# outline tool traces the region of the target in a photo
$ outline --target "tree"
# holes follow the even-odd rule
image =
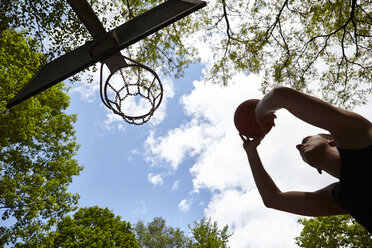
[[[318,217],[316,218],[301,218],[297,221],[304,226],[300,236],[295,238],[296,244],[302,247],[314,248],[333,247],[372,247],[372,237],[365,228],[360,225],[351,217],[346,215],[344,216]]]
[[[146,225],[140,220],[135,226],[136,236],[141,248],[172,248],[176,247],[181,248],[227,248],[228,238],[233,234],[228,234],[228,226],[226,226],[221,230],[218,229],[217,221],[212,223],[210,218],[203,218],[200,222],[194,221],[192,228],[190,225],[191,237],[186,236],[183,231],[178,228],[174,228],[166,225],[166,221],[161,217],[155,217],[154,220]]]
[[[155,217],[152,222],[151,222],[146,225],[142,221],[138,221],[138,222],[135,226],[135,230],[137,238],[141,248],[149,247],[154,248],[166,248],[185,247],[186,241],[187,243],[187,238],[182,231],[178,228],[174,228],[166,225],[166,221],[161,217]]]
[[[204,218],[199,222],[194,222],[193,227],[189,226],[192,236],[188,243],[187,247],[192,248],[226,248],[228,243],[228,239],[233,234],[228,234],[228,228],[227,224],[222,230],[219,230],[217,222],[212,223],[211,218]]]
[[[3,0],[0,9],[0,29],[20,29],[35,38],[42,44],[49,40],[48,49],[43,44],[40,50],[50,60],[83,44],[87,41],[92,39],[89,33],[65,0],[35,0],[31,1],[21,0]],[[177,22],[144,39],[137,44],[124,50],[125,55],[135,60],[154,68],[160,68],[165,74],[170,75],[181,76],[184,70],[189,64],[197,61],[196,49],[183,40],[192,34],[197,30],[200,25],[192,16],[188,16]],[[89,2],[103,24],[107,31],[112,29],[123,23],[160,4],[163,0],[128,0],[102,1],[94,0]]]
[[[198,53],[190,39],[194,38],[197,31],[203,34],[204,44],[209,45],[212,52],[212,60],[206,71],[205,80],[224,85],[230,83],[232,75],[238,72],[263,74],[262,91],[266,92],[274,86],[285,85],[309,93],[318,93],[320,97],[332,104],[347,108],[366,103],[366,97],[372,93],[371,81],[372,73],[372,4],[370,0],[327,0],[315,1],[285,0],[259,0],[251,1],[229,0],[210,0],[207,7],[144,39],[136,45],[124,50],[125,55],[155,68],[159,68],[168,75],[182,76],[184,69],[191,63],[198,61]],[[48,1],[5,0],[0,7],[0,28],[19,28],[27,31],[43,43],[45,38],[51,42],[49,50],[41,49],[52,58],[83,44],[90,36],[64,0]],[[102,1],[92,0],[91,5],[106,28],[110,29],[159,4],[163,0],[128,0]]]
[[[20,245],[37,239],[39,234],[49,229],[61,217],[75,208],[78,200],[78,195],[67,192],[68,185],[72,182],[72,177],[78,175],[82,169],[74,158],[79,146],[75,140],[75,132],[73,124],[76,120],[76,115],[68,115],[63,112],[69,105],[69,98],[64,89],[62,84],[47,90],[11,109],[6,109],[5,105],[22,87],[34,75],[42,60],[42,55],[35,51],[35,41],[31,39],[25,39],[21,34],[14,31],[1,30],[0,35],[0,170],[0,213],[3,224],[0,228],[0,246],[11,243]]]
[[[98,247],[96,248],[105,247],[111,247],[134,248],[139,247],[138,243],[132,230],[131,224],[120,219],[122,218],[113,214],[109,209],[105,208],[94,207],[80,208],[72,217],[68,216],[64,217],[57,225],[56,231],[51,232],[43,242],[43,245],[50,247]]]
[[[219,0],[210,4],[208,9],[204,10],[204,20],[207,37],[216,37],[210,41],[215,59],[214,65],[209,69],[210,80],[226,83],[235,71],[251,72],[264,74],[263,91],[271,87],[284,84],[296,89],[309,92],[314,88],[324,99],[333,104],[345,107],[352,107],[359,104],[365,104],[366,96],[372,92],[371,82],[372,72],[372,2],[368,0],[329,0],[315,1],[283,0],[257,0],[253,1]]]

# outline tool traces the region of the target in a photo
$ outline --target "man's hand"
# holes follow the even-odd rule
[[[270,112],[266,114],[258,108],[256,108],[255,113],[256,121],[260,128],[263,133],[266,134],[270,131],[273,126],[275,126],[275,120],[277,117],[275,114],[275,112]]]
[[[251,151],[256,150],[258,145],[260,145],[261,142],[264,137],[265,136],[262,136],[255,138],[251,140],[250,139],[245,137],[240,133],[239,134],[243,142],[243,147],[244,149],[247,153]]]

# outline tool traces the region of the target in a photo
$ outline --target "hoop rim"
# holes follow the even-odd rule
[[[163,96],[163,87],[160,79],[156,72],[152,69],[146,66],[131,59],[127,58],[123,56],[123,59],[127,59],[133,63],[125,63],[125,66],[121,66],[117,68],[114,72],[110,73],[109,77],[105,80],[104,87],[102,87],[102,76],[103,64],[102,62],[101,70],[100,91],[101,99],[105,106],[112,110],[116,114],[120,115],[127,122],[131,124],[141,125],[149,121],[152,116],[161,104]],[[129,67],[136,68],[141,68],[151,73],[154,77],[151,83],[151,87],[157,80],[160,88],[160,92],[158,95],[154,96],[150,86],[148,90],[147,88],[150,97],[145,97],[140,93],[135,94],[134,96],[140,95],[140,97],[145,98],[149,101],[151,105],[151,109],[145,114],[137,116],[128,115],[120,111],[120,106],[115,102],[109,99],[107,95],[107,88],[110,84],[108,83],[112,76],[122,69]],[[138,82],[134,84],[130,84],[129,85],[141,87],[139,79]],[[142,123],[136,123],[135,120],[142,120]],[[124,87],[128,84],[124,84],[123,89]],[[116,105],[115,108],[112,104]],[[128,95],[123,98],[125,99]],[[152,102],[151,98],[154,100]]]

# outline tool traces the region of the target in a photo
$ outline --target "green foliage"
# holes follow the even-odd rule
[[[137,238],[141,248],[147,247],[156,248],[166,248],[185,247],[186,242],[187,238],[182,231],[178,228],[174,228],[166,225],[166,221],[160,217],[155,217],[154,220],[146,225],[140,220],[135,226],[135,230]]]
[[[193,248],[226,248],[229,237],[233,234],[228,234],[228,226],[226,226],[221,230],[218,229],[217,221],[212,223],[211,218],[204,218],[199,222],[194,222],[192,228],[190,225],[191,237],[187,237],[179,228],[174,228],[166,225],[166,221],[160,217],[156,217],[153,221],[145,225],[142,221],[138,221],[135,227],[136,236],[141,248]]]
[[[202,32],[205,45],[210,47],[212,60],[206,71],[205,80],[224,85],[230,83],[232,75],[237,72],[256,73],[263,75],[262,90],[265,92],[278,85],[285,85],[309,93],[316,93],[325,100],[333,104],[350,109],[357,105],[365,104],[368,95],[372,93],[371,81],[372,73],[372,21],[372,5],[370,0],[323,0],[319,1],[259,0],[250,1],[230,0],[208,1],[207,7],[144,39],[123,51],[125,55],[155,69],[160,69],[165,75],[181,76],[189,64],[199,61],[197,50],[191,42],[198,30]],[[41,50],[49,60],[79,46],[92,38],[65,0],[3,0],[0,9],[0,30],[9,28],[23,30],[37,39],[42,44],[48,42],[48,50],[42,45]],[[106,29],[110,30],[161,3],[164,0],[125,0],[103,1],[93,0],[89,2]]]
[[[120,216],[116,216],[107,208],[103,209],[96,206],[95,207],[81,208],[71,217],[69,216],[63,218],[57,225],[56,231],[49,233],[43,242],[43,246],[54,247],[73,247],[77,248],[94,247],[99,248],[103,247],[107,248],[112,247],[135,248],[139,246],[131,227],[130,223],[121,220]]]
[[[372,2],[368,0],[353,0],[349,1],[339,0],[304,1],[294,0],[268,0],[241,1],[235,0],[220,0],[210,3],[207,9],[202,10],[206,37],[212,37],[210,43],[215,61],[208,73],[208,79],[217,83],[227,83],[233,73],[237,71],[260,73],[264,78],[261,90],[266,91],[275,86],[286,85],[296,89],[310,93],[312,89],[330,103],[349,108],[366,102],[366,96],[372,93],[371,81],[372,75]]]
[[[47,55],[48,61],[76,48],[92,38],[75,13],[65,0],[35,0],[31,1],[21,0],[3,0],[0,9],[0,29],[16,29],[21,30],[32,36],[42,44],[48,42],[48,49],[42,45],[41,52]],[[198,61],[195,48],[190,45],[187,45],[184,39],[191,35],[197,30],[200,25],[194,18],[189,16],[146,38],[134,45],[122,51],[128,57],[155,69],[160,69],[164,74],[168,75],[172,74],[177,77],[182,75],[184,69],[191,63]],[[162,0],[117,0],[111,1],[107,0],[101,1],[94,0],[88,1],[108,32],[118,26],[163,2]],[[75,76],[75,80],[80,78]],[[94,66],[93,70],[98,69]]]
[[[217,222],[212,222],[210,218],[204,218],[199,222],[194,222],[193,227],[189,227],[191,231],[192,236],[188,243],[187,247],[192,248],[224,248],[228,247],[227,245],[229,237],[233,234],[228,234],[228,228],[227,224],[221,231],[218,228]]]
[[[48,229],[65,214],[73,210],[78,200],[78,195],[67,192],[67,187],[72,181],[72,177],[79,174],[82,169],[74,158],[79,146],[75,140],[75,132],[73,124],[76,120],[76,115],[68,115],[63,112],[69,105],[69,98],[60,84],[22,103],[11,109],[6,109],[5,105],[30,79],[37,70],[42,60],[42,56],[34,50],[36,43],[32,40],[27,40],[18,32],[2,30],[0,34],[0,160],[0,213],[2,221],[7,221],[5,226],[0,227],[0,247],[7,243],[18,243],[18,247],[25,243],[32,243],[37,239],[39,234]]]
[[[362,248],[372,247],[372,237],[365,228],[360,225],[350,216],[332,216],[330,217],[305,218],[301,218],[297,221],[304,226],[300,236],[295,238],[296,240],[296,244],[300,247],[316,248],[333,247],[358,247]]]

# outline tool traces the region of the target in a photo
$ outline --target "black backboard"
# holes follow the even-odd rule
[[[95,40],[86,43],[86,44],[46,64],[16,95],[6,106],[8,108],[12,107],[54,85],[60,82],[98,62],[106,60],[121,50],[133,44],[167,26],[207,5],[204,1],[194,0],[169,0],[140,15],[135,18],[108,32],[106,32],[104,28],[95,15],[89,4],[84,0],[69,0],[69,2]]]

